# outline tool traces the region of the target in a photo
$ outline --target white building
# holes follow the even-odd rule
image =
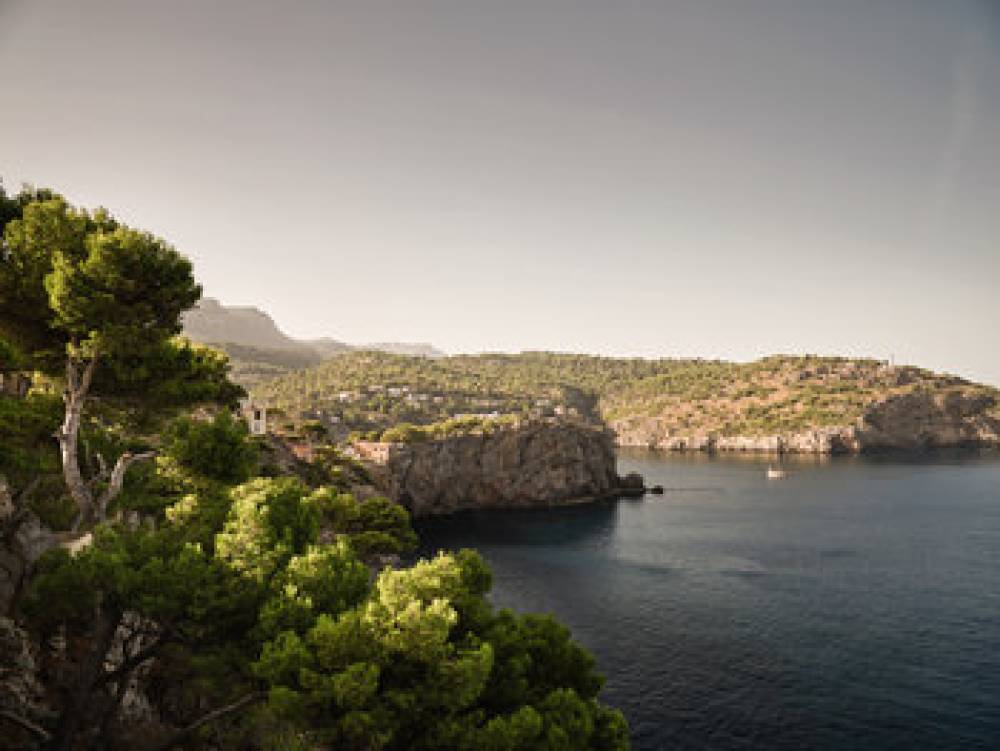
[[[250,434],[256,436],[261,436],[266,434],[267,430],[267,411],[265,407],[259,405],[255,405],[249,398],[240,399],[240,412],[242,416],[247,422]]]

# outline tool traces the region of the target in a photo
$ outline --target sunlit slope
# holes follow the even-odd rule
[[[895,366],[876,360],[807,356],[774,356],[750,363],[673,359],[656,360],[626,359],[535,352],[512,355],[489,354],[431,359],[359,351],[259,384],[253,396],[295,418],[308,411],[335,417],[340,425],[360,429],[383,428],[403,421],[422,425],[463,414],[572,414],[584,419],[604,419],[620,433],[645,429],[676,435],[760,436],[853,425],[875,405],[909,394],[961,398],[963,407],[999,419],[997,389],[911,366]]]

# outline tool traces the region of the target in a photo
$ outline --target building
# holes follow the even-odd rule
[[[260,436],[267,434],[267,412],[266,407],[254,404],[249,398],[240,399],[240,414],[247,422],[248,428],[251,435]]]

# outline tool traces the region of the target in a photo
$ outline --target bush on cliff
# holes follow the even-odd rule
[[[172,423],[164,433],[164,449],[185,468],[203,477],[225,483],[238,483],[248,480],[255,472],[259,459],[259,450],[255,444],[247,440],[248,432],[245,422],[235,418],[228,412],[222,411],[209,421],[198,421],[185,416]]]
[[[600,705],[596,698],[602,684],[591,657],[552,618],[495,612],[485,597],[490,587],[490,572],[476,553],[443,554],[405,569],[384,569],[373,581],[355,546],[360,540],[365,551],[393,551],[412,541],[412,532],[396,540],[398,519],[366,514],[353,499],[326,490],[311,492],[295,479],[252,480],[231,490],[231,507],[212,551],[186,538],[185,527],[167,524],[158,530],[129,531],[111,526],[100,527],[91,545],[73,557],[61,549],[43,558],[24,606],[31,625],[42,640],[59,632],[75,646],[64,656],[62,699],[51,736],[73,745],[86,738],[125,738],[129,729],[116,719],[122,691],[139,671],[172,728],[144,740],[151,745],[189,741],[195,747],[260,748],[333,746],[346,749],[627,749],[628,730],[620,713]],[[103,657],[124,634],[127,659],[105,670]],[[336,543],[319,543],[326,524]],[[207,716],[226,722],[198,724]]]

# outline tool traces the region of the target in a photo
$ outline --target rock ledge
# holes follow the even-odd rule
[[[499,428],[491,432],[463,435],[416,443],[358,442],[354,448],[368,467],[379,490],[408,507],[415,516],[441,514],[471,508],[565,505],[643,493],[641,477],[620,478],[617,473],[613,434],[608,430],[576,422],[537,420]]]

